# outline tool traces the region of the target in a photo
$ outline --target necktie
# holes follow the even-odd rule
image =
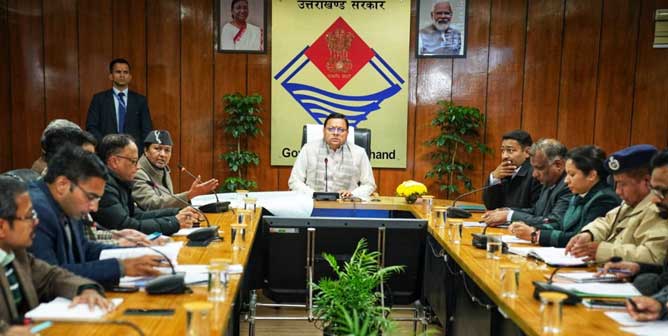
[[[122,92],[121,92],[117,94],[118,100],[118,133],[124,133],[124,125],[126,113],[126,104],[123,98],[126,95]]]

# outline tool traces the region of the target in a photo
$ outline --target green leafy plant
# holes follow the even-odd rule
[[[338,279],[323,278],[316,284],[312,284],[315,292],[314,301],[315,306],[314,311],[316,316],[322,323],[322,328],[328,332],[337,335],[378,335],[382,332],[388,332],[394,329],[394,324],[388,316],[389,308],[380,306],[382,295],[378,290],[381,283],[389,278],[391,274],[402,271],[405,266],[397,266],[379,267],[379,261],[380,253],[376,251],[370,253],[367,249],[367,241],[361,238],[350,260],[340,267],[334,256],[326,253],[323,256],[335,273]]]
[[[227,178],[221,185],[220,190],[226,192],[232,192],[238,189],[252,190],[257,188],[257,183],[246,178],[247,168],[250,165],[259,165],[259,156],[255,153],[247,150],[248,139],[262,133],[259,126],[263,122],[259,114],[260,110],[259,105],[262,101],[262,97],[257,94],[246,96],[236,93],[234,94],[228,94],[223,97],[225,104],[225,111],[228,115],[224,122],[224,133],[232,136],[236,141],[236,149],[222,154],[220,157],[227,162],[229,169],[237,175]]]
[[[436,117],[430,123],[440,129],[439,135],[428,141],[428,145],[435,146],[435,150],[431,154],[431,159],[435,162],[432,168],[425,176],[429,178],[434,178],[438,181],[441,191],[446,191],[446,197],[450,197],[451,193],[459,193],[457,182],[463,183],[467,190],[471,190],[473,186],[471,180],[466,173],[474,168],[473,164],[461,160],[458,155],[464,152],[469,154],[476,150],[484,154],[490,153],[490,148],[480,141],[481,136],[479,131],[485,123],[485,116],[477,108],[456,105],[451,101],[439,101],[440,108]]]

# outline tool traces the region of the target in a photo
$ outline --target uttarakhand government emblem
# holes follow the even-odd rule
[[[383,101],[395,95],[399,92],[404,81],[381,56],[364,41],[343,18],[339,17],[310,46],[308,45],[293,58],[274,76],[274,80],[279,80],[282,86],[318,124],[322,124],[329,114],[336,112],[346,115],[351,126],[355,126],[359,123],[367,119],[369,114],[380,109]],[[368,92],[360,92],[359,87],[355,94],[345,94],[340,91],[357,75],[365,69],[377,74],[378,82],[362,85]],[[325,76],[334,87],[319,87],[309,82],[308,78],[299,76],[308,66],[315,66],[321,74]]]

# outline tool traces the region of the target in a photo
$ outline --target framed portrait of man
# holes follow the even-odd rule
[[[418,35],[416,40],[418,44],[416,49],[417,57],[462,58],[466,56],[466,38],[467,4],[468,0],[419,0],[418,7],[418,12],[417,29]]]
[[[247,53],[264,53],[266,50],[266,13],[267,9],[266,0],[216,0],[217,4],[216,17],[217,28],[216,31],[216,48],[218,52]]]

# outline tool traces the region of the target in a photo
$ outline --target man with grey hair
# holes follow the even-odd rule
[[[32,170],[40,174],[43,172],[47,165],[47,159],[45,158],[46,152],[45,144],[46,138],[47,133],[55,129],[71,128],[81,130],[79,126],[73,122],[66,119],[55,119],[50,122],[43,131],[40,139],[41,149],[41,155],[38,159],[33,162],[31,169]]]
[[[539,198],[531,208],[503,208],[488,212],[483,215],[483,220],[490,226],[496,226],[514,221],[521,221],[529,225],[533,226],[561,221],[568,207],[572,194],[565,183],[565,159],[568,149],[556,139],[540,139],[529,149],[530,160],[533,170],[533,176],[543,185]]]
[[[461,38],[461,33],[450,26],[453,14],[451,3],[448,1],[436,1],[432,7],[431,16],[432,23],[426,27],[420,29],[419,36],[418,46],[420,54],[431,55],[459,55],[462,47]]]

